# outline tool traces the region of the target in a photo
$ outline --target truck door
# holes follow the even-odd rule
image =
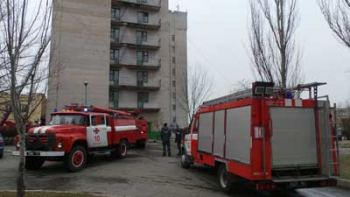
[[[106,116],[102,114],[100,115],[90,115],[90,125],[87,129],[87,136],[88,146],[91,148],[106,147],[108,146],[107,135],[108,130],[107,132]]]

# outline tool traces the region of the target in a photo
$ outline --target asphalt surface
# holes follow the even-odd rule
[[[41,170],[33,171],[27,171],[26,178],[27,189],[34,190],[82,191],[87,192],[92,192],[114,196],[147,197],[160,197],[164,196],[175,197],[210,197],[215,196],[254,197],[258,196],[269,197],[269,196],[280,197],[350,197],[350,190],[339,188],[306,189],[289,192],[283,192],[274,194],[246,189],[237,192],[231,195],[227,195],[219,190],[216,180],[216,172],[212,169],[201,166],[195,166],[188,170],[180,168],[180,158],[175,156],[171,157],[161,157],[161,143],[150,143],[145,150],[133,150],[128,153],[128,157],[122,160],[113,159],[107,155],[101,155],[97,157],[87,165],[86,169],[76,173],[70,173],[65,170],[62,163],[58,162],[46,162]],[[6,151],[4,158],[0,160],[0,190],[11,189],[15,189],[15,180],[17,168],[17,158],[10,155],[10,151]],[[176,152],[174,148],[172,152]]]

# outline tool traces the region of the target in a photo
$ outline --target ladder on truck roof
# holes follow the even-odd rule
[[[259,97],[269,97],[276,93],[284,93],[296,91],[300,92],[305,91],[309,91],[309,99],[313,99],[311,98],[317,99],[318,97],[318,87],[324,85],[328,84],[327,83],[321,82],[316,82],[305,84],[300,84],[295,87],[291,88],[283,89],[274,85],[273,83],[267,82],[254,82],[251,88],[221,97],[211,100],[202,103],[204,104],[202,105],[209,106],[226,103],[229,102],[236,101],[248,98]],[[262,93],[257,93],[261,87],[266,88]],[[268,88],[270,92],[266,92]]]
[[[204,102],[203,105],[211,106],[212,105],[222,104],[225,103],[254,97],[259,97],[272,96],[272,95],[274,91],[274,83],[270,82],[255,82],[253,83],[252,84],[252,88],[240,91],[237,92],[226,96],[221,97],[208,101]]]
[[[220,104],[229,102],[234,101],[241,100],[247,98],[251,98],[252,96],[252,89],[248,89],[246,90],[240,91],[229,95],[217,98],[209,101],[203,102],[203,105],[209,106],[212,105]]]

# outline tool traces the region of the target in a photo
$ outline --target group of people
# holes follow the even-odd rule
[[[182,153],[181,143],[182,141],[183,135],[183,131],[179,128],[178,124],[175,129],[170,129],[167,124],[165,122],[161,130],[161,137],[163,148],[163,156],[164,156],[168,155],[170,158],[171,154],[171,150],[170,143],[172,133],[175,133],[175,143],[177,143],[178,153],[177,155],[181,155]]]

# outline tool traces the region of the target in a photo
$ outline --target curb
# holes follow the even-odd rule
[[[338,186],[343,188],[350,189],[350,180],[342,179],[338,178],[340,179],[337,179],[338,185],[337,183]]]

